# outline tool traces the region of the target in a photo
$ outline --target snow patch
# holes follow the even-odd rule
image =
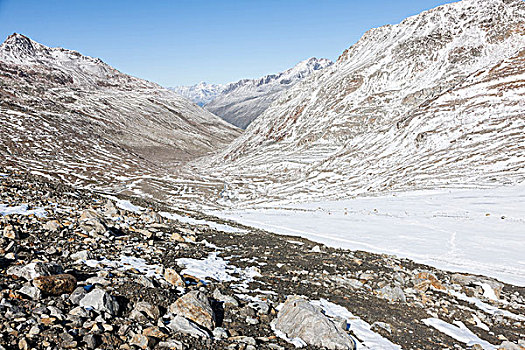
[[[43,208],[27,209],[30,207],[26,204],[15,206],[11,206],[11,207],[6,204],[0,204],[0,216],[15,215],[34,215],[40,218],[47,217],[47,213]]]
[[[445,334],[469,346],[477,344],[481,345],[485,350],[496,350],[497,347],[484,340],[481,339],[466,327],[462,322],[458,321],[453,322],[458,326],[456,326],[448,323],[437,318],[428,318],[421,321],[427,326],[432,327]]]

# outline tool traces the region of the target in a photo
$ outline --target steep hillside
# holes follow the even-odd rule
[[[317,197],[342,198],[362,193],[446,186],[478,187],[521,181],[525,178],[525,5],[522,0],[466,0],[445,5],[409,18],[398,24],[370,30],[358,42],[343,53],[335,64],[305,79],[286,92],[251,125],[245,133],[218,156],[207,159],[196,166],[216,167],[215,176],[228,181],[227,189],[221,193],[222,198],[240,200],[282,199],[309,200]]]
[[[209,103],[205,105],[206,109],[219,116],[232,124],[244,129],[256,118],[266,110],[274,100],[276,100],[282,92],[290,88],[295,84],[307,76],[332,64],[330,60],[324,59],[310,58],[283,72],[276,74],[268,75],[258,79],[244,79],[237,82],[226,85],[222,91]]]
[[[59,177],[75,185],[114,186],[124,181],[139,176],[158,174],[179,164],[216,150],[226,145],[239,135],[239,130],[219,118],[160,86],[122,73],[104,63],[99,59],[88,57],[67,49],[46,47],[20,34],[12,34],[0,47],[0,145],[1,163],[16,168],[24,168]]]

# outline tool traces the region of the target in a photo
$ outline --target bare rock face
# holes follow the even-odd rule
[[[299,338],[309,345],[331,349],[356,349],[356,343],[350,336],[327,317],[319,309],[312,305],[305,299],[301,297],[294,296],[288,298],[279,312],[275,324],[275,329],[284,333],[288,338]]]
[[[44,293],[50,295],[59,295],[73,292],[76,288],[77,282],[76,278],[70,274],[61,274],[57,275],[45,276],[36,277],[33,281],[33,285],[39,289]]]
[[[208,298],[205,294],[199,291],[193,291],[186,294],[170,305],[169,310],[173,314],[182,316],[209,330],[213,329],[215,325],[215,315]]]

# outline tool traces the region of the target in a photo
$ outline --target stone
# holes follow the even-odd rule
[[[212,295],[215,300],[222,302],[226,305],[230,305],[236,307],[240,306],[236,298],[232,296],[222,294],[220,290],[216,288]]]
[[[92,334],[88,334],[83,337],[83,341],[86,345],[88,349],[96,349],[100,342],[97,336],[97,335]]]
[[[110,294],[105,291],[101,289],[94,289],[83,297],[79,302],[80,306],[93,309],[99,312],[105,312],[113,316],[117,314],[119,309],[119,306],[117,302]]]
[[[176,350],[183,350],[184,348],[183,344],[180,342],[176,340],[170,340],[166,341],[163,341],[158,343],[158,347],[161,348],[166,348]]]
[[[228,338],[228,334],[227,330],[221,327],[216,327],[213,331],[212,333],[214,338],[219,339],[224,339]]]
[[[39,300],[41,297],[41,293],[40,289],[36,288],[36,287],[24,285],[18,292],[21,294],[27,296],[33,300]]]
[[[318,309],[302,297],[292,296],[287,298],[273,324],[276,330],[283,332],[290,338],[300,338],[309,345],[317,347],[324,347],[328,349],[356,349],[356,343],[350,336],[333,322]]]
[[[18,239],[20,238],[18,232],[12,225],[6,225],[4,228],[3,232],[3,236],[6,238],[11,239]]]
[[[177,287],[185,287],[185,283],[183,279],[174,269],[170,268],[166,268],[164,272],[164,277],[166,281],[173,285]]]
[[[153,347],[154,343],[153,339],[150,338],[141,334],[135,334],[131,339],[129,343],[131,345],[137,346],[138,347],[142,349],[148,349]]]
[[[37,277],[63,273],[63,270],[61,266],[57,264],[51,263],[38,262],[34,262],[23,266],[18,265],[9,267],[6,272],[7,275],[12,275],[26,279],[28,281],[32,281]]]
[[[36,277],[33,281],[33,285],[39,289],[45,294],[50,295],[55,295],[68,294],[74,291],[77,285],[77,280],[73,275],[69,274],[60,274],[58,275],[44,276]]]
[[[83,250],[74,253],[70,255],[70,258],[75,261],[82,260],[89,260],[94,258],[93,253],[87,250]]]
[[[503,341],[498,348],[500,350],[525,350],[525,347],[519,345],[511,342],[509,341]]]
[[[179,315],[175,315],[175,316],[166,326],[167,328],[176,333],[182,333],[190,335],[199,338],[209,338],[209,334],[195,323]]]
[[[69,297],[69,299],[73,304],[77,305],[79,304],[81,299],[88,293],[84,287],[77,287],[71,294]]]
[[[175,232],[173,232],[170,237],[170,240],[175,242],[179,242],[181,243],[185,242],[184,238],[179,233]]]
[[[158,339],[162,339],[167,337],[167,334],[162,331],[159,327],[153,326],[151,327],[149,327],[143,330],[142,333],[144,336],[156,338]]]
[[[378,290],[377,292],[379,296],[385,299],[387,299],[393,302],[401,302],[406,303],[406,297],[403,291],[400,287],[395,286],[397,287],[384,286],[384,287]]]
[[[156,305],[152,305],[146,302],[137,302],[135,306],[130,315],[130,318],[140,321],[147,321],[148,318],[155,321],[160,318],[160,313],[159,309]]]
[[[182,316],[211,331],[215,325],[215,315],[208,298],[202,291],[191,291],[180,298],[170,305],[169,310],[173,314]]]
[[[56,220],[51,220],[47,222],[43,225],[43,228],[49,231],[55,232],[56,231],[61,227],[60,223]]]

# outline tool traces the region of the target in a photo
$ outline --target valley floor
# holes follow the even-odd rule
[[[525,286],[525,191],[525,185],[517,185],[493,189],[416,191],[373,197],[362,197],[341,201],[329,201],[304,204],[258,207],[249,209],[213,212],[217,216],[276,233],[304,237],[332,247],[381,253],[393,254],[442,269],[487,275],[515,285]]]

